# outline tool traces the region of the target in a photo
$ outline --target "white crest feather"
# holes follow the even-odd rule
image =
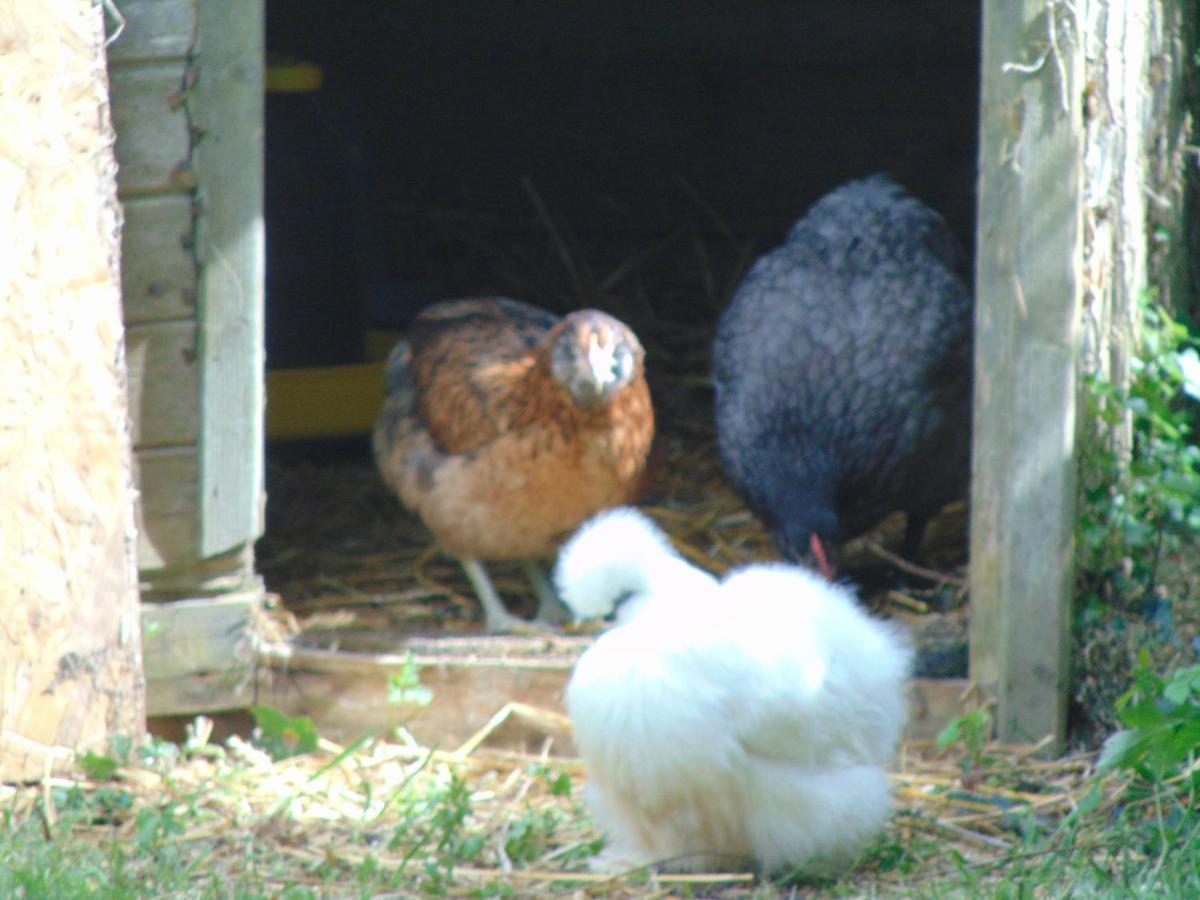
[[[712,576],[686,562],[677,552],[666,535],[649,517],[631,507],[618,507],[600,513],[584,523],[560,550],[553,577],[559,595],[577,619],[601,618],[611,614],[623,598],[634,595],[629,612],[651,597],[677,598],[695,589],[709,588],[716,583]],[[627,610],[622,609],[621,621],[628,619]]]

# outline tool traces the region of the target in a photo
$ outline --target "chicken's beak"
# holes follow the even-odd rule
[[[611,343],[602,344],[598,335],[593,333],[589,336],[587,354],[588,365],[599,394],[603,394],[608,387],[617,380],[617,372],[618,368],[615,352],[615,345]]]

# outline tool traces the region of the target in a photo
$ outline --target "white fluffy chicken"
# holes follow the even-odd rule
[[[750,565],[718,581],[682,559],[650,519],[630,508],[601,512],[581,528],[560,551],[554,575],[561,597],[578,619],[615,617],[616,626],[599,637],[579,660],[565,694],[576,743],[588,773],[587,801],[609,844],[593,865],[610,872],[650,865],[679,870],[705,870],[747,858],[768,873],[818,857],[844,863],[881,828],[890,810],[890,788],[884,767],[891,761],[905,718],[905,683],[911,667],[911,649],[895,628],[862,612],[850,591],[798,566],[775,563]]]

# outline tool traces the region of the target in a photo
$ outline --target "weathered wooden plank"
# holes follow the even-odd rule
[[[977,285],[973,486],[972,490],[970,668],[973,682],[997,704],[997,732],[1003,740],[1037,740],[1048,734],[1063,738],[1068,694],[1068,624],[1073,568],[1077,316],[1081,295],[1081,160],[1079,135],[1082,56],[1078,23],[1067,5],[1049,5],[1039,0],[985,0]]]
[[[147,686],[147,707],[150,715],[188,714],[245,707],[254,702],[255,647],[258,642],[256,623],[264,592],[260,588],[216,598],[142,604],[143,652]]]
[[[0,781],[42,779],[68,762],[72,752],[104,751],[117,733],[136,739],[145,730],[145,697],[141,669],[132,482],[119,293],[119,216],[104,73],[102,10],[88,0],[5,8],[6,26],[0,63],[0,122],[5,123],[0,149],[0,267],[5,281],[0,309],[0,551],[5,571],[0,582],[0,773]]]
[[[195,444],[197,436],[198,410],[196,340],[196,325],[194,321],[156,323],[129,327],[126,340],[131,423],[134,445],[140,449],[153,446]]]
[[[143,602],[169,602],[197,597],[244,591],[249,583],[257,583],[258,578],[254,574],[253,545],[243,545],[225,554],[201,559],[187,559],[180,565],[148,571],[143,569],[141,590]]]
[[[142,448],[135,453],[135,469],[140,495],[137,511],[139,537],[138,558],[142,597],[145,602],[168,601],[205,596],[243,592],[259,584],[254,572],[253,545],[241,545],[224,554],[201,558],[198,552],[198,465],[195,447]]]
[[[252,668],[249,672],[238,670],[217,671],[195,674],[168,681],[151,682],[147,684],[147,701],[151,716],[180,716],[214,712],[245,709],[256,702]]]
[[[144,600],[166,601],[192,598],[209,594],[243,592],[259,583],[254,573],[252,544],[240,545],[226,553],[202,558],[198,551],[198,511],[199,479],[196,447],[142,448],[135,453],[135,470],[141,495],[137,510],[139,534],[138,562]]]
[[[263,665],[258,678],[258,702],[277,707],[291,715],[310,715],[322,735],[341,743],[402,726],[421,743],[450,751],[474,735],[506,702],[515,701],[565,716],[564,691],[577,657],[591,642],[586,638],[556,639],[548,652],[539,638],[485,638],[473,641],[430,639],[411,642],[390,655],[302,649],[283,645],[266,645],[259,651]],[[965,679],[914,679],[909,685],[909,719],[905,733],[907,739],[931,739],[961,712],[969,684]],[[430,690],[431,702],[425,704],[389,702],[388,676],[403,671],[409,659],[405,649],[411,650],[421,686]],[[567,732],[557,732],[553,752],[564,754],[574,753]],[[531,742],[520,749],[538,752],[546,733],[535,730],[525,733]],[[522,732],[508,736],[520,740]]]
[[[144,576],[147,571],[187,565],[196,561],[198,541],[198,467],[196,450],[192,447],[143,449],[134,454],[134,468],[140,499],[137,507],[138,543],[138,565]]]
[[[124,205],[125,219],[122,235],[122,289],[126,326],[148,322],[192,318],[196,315],[197,272],[192,250],[194,239],[191,195],[184,194],[126,200]]]
[[[199,6],[195,87],[189,104],[194,121],[205,137],[195,147],[194,164],[201,184],[198,253],[202,266],[199,293],[203,327],[201,335],[200,550],[202,556],[212,556],[253,540],[262,533],[264,492],[263,327],[264,258],[263,205],[263,0],[207,0]]]
[[[108,21],[108,36],[118,35],[108,46],[108,59],[110,66],[170,58],[182,58],[187,55],[192,37],[195,15],[194,9],[196,0],[122,0],[117,6],[124,21],[123,27],[118,19],[111,17]]]
[[[120,67],[113,70],[110,81],[113,120],[117,135],[116,154],[119,166],[118,182],[121,199],[144,195],[188,191],[194,186],[194,179],[188,167],[189,131],[181,100],[181,89],[184,77],[183,61],[142,66]]]

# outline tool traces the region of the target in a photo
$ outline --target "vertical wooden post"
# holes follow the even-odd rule
[[[264,473],[264,349],[263,326],[265,263],[263,208],[264,74],[264,9],[262,0],[204,0],[197,8],[195,83],[188,106],[196,133],[193,163],[199,180],[198,255],[202,265],[199,288],[200,334],[200,556],[209,557],[251,544],[263,531]]]
[[[20,780],[41,777],[72,750],[105,748],[111,735],[141,736],[145,715],[135,551],[132,485],[118,269],[119,215],[104,63],[102,7],[89,0],[46,0],[38,4],[0,3],[0,33],[6,37],[0,65],[0,235],[0,531],[0,754],[0,779]]]
[[[1063,739],[1068,696],[1069,613],[1073,576],[1077,337],[1081,290],[1081,29],[1075,5],[1045,0],[984,0],[978,242],[974,446],[971,530],[971,678],[986,697],[995,701],[998,736],[1004,740]]]

